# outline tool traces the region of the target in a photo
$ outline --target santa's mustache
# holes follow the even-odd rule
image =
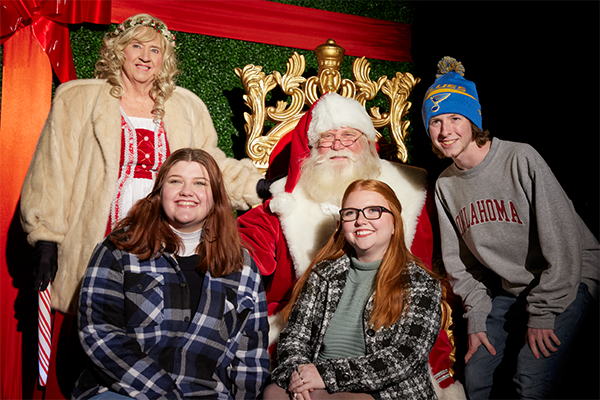
[[[322,164],[330,160],[335,157],[344,157],[348,159],[353,162],[358,160],[358,155],[350,150],[346,148],[341,150],[334,150],[330,148],[327,153],[319,155],[316,160],[316,164]]]

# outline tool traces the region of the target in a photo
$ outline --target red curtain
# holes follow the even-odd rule
[[[50,108],[53,69],[61,83],[76,78],[69,36],[68,24],[87,22],[106,24],[110,23],[110,1],[91,0],[0,0],[0,42],[4,47],[0,139],[0,185],[1,189],[0,234],[0,398],[13,399],[29,397],[33,390],[36,373],[31,359],[36,359],[36,304],[35,292],[28,287],[30,268],[28,264],[31,248],[26,245],[24,232],[19,227],[18,204],[21,187],[40,132]],[[23,394],[23,381],[31,389]]]
[[[0,375],[3,383],[0,389],[0,399],[14,399],[23,398],[21,391],[21,379],[22,357],[21,335],[24,330],[23,308],[24,298],[34,296],[35,292],[24,284],[32,280],[26,278],[30,248],[25,244],[25,236],[20,228],[17,210],[21,187],[40,132],[50,108],[51,96],[52,72],[48,59],[30,32],[30,27],[20,30],[4,43],[1,119],[0,134],[0,186],[1,190],[0,233],[0,286]]]

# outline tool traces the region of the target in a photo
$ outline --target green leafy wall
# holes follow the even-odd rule
[[[229,155],[238,158],[245,157],[244,145],[245,137],[243,112],[250,110],[243,103],[243,86],[234,71],[235,67],[243,67],[248,64],[261,65],[266,75],[275,70],[285,73],[287,60],[295,50],[306,57],[306,77],[315,74],[318,68],[316,57],[313,51],[275,46],[180,32],[175,32],[177,39],[181,73],[178,79],[178,85],[193,91],[205,102],[211,114],[216,129],[219,134],[219,147]],[[277,2],[404,23],[413,23],[413,7],[410,2],[387,1],[293,1],[281,0]],[[103,35],[114,27],[83,24],[71,27],[71,42],[78,79],[92,78]],[[371,59],[371,78],[374,80],[381,75],[394,76],[396,72],[413,72],[413,63],[391,62]],[[341,70],[342,78],[352,79],[351,66],[355,57],[346,56]],[[380,97],[373,102],[387,110],[386,102]]]

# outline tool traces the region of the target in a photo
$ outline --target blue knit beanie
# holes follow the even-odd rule
[[[461,63],[450,57],[444,57],[438,64],[438,71],[437,78],[433,85],[429,88],[425,96],[422,108],[422,117],[428,135],[429,122],[432,117],[442,114],[453,113],[463,115],[481,129],[482,125],[481,108],[474,83],[465,79],[464,74],[465,70]]]

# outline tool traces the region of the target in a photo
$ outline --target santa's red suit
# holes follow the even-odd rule
[[[238,225],[241,236],[252,248],[254,258],[264,278],[268,307],[270,327],[270,344],[275,343],[284,325],[280,312],[288,302],[294,285],[299,277],[305,272],[314,256],[324,245],[335,230],[339,219],[339,205],[328,203],[319,203],[312,199],[298,182],[301,163],[309,154],[307,134],[315,105],[332,96],[341,97],[336,94],[328,94],[323,96],[299,122],[292,134],[290,164],[287,177],[277,181],[271,186],[272,199],[238,217]],[[426,170],[381,160],[381,168],[377,179],[387,183],[395,192],[402,206],[406,246],[427,265],[431,265],[433,245],[433,235],[429,218],[426,209],[427,193]],[[439,396],[445,398],[464,398],[464,392],[459,383],[454,384],[452,377],[448,374],[450,346],[446,333],[440,330],[440,335],[430,355],[430,364]],[[343,125],[364,131],[351,122]],[[356,102],[369,120],[369,124],[374,131],[370,119],[360,104]]]

